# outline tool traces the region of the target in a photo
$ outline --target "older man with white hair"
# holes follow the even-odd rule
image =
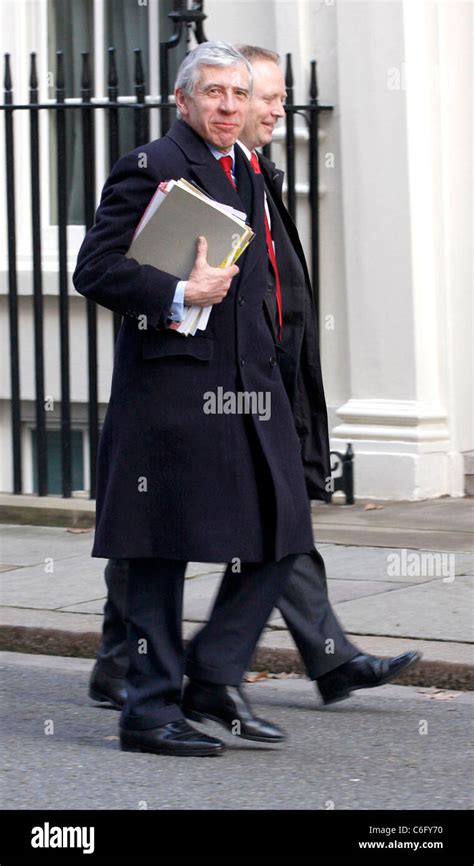
[[[278,366],[274,337],[263,312],[269,269],[262,182],[236,143],[246,120],[252,84],[251,65],[237,50],[223,43],[204,43],[189,53],[178,71],[175,94],[180,117],[167,135],[128,154],[115,165],[105,185],[96,220],[81,248],[73,281],[79,293],[124,316],[117,343],[111,397],[101,437],[98,465],[97,526],[93,556],[130,560],[126,611],[129,666],[120,729],[121,749],[179,755],[214,755],[223,751],[223,743],[192,728],[185,719],[217,721],[242,738],[273,744],[285,738],[278,728],[253,714],[240,685],[260,634],[292,570],[296,556],[313,551],[311,518],[298,435]],[[196,260],[188,280],[125,257],[137,224],[160,181],[183,178],[196,183],[216,200],[245,212],[256,236],[236,265],[221,270],[206,263],[206,238],[198,238]],[[190,681],[181,699],[184,662],[181,628],[184,573],[188,561],[229,562],[207,623],[195,637],[185,665]],[[270,394],[270,417],[254,414],[211,414],[203,412],[203,395],[220,387],[226,391]],[[206,331],[187,338],[167,326],[172,318],[181,318],[183,304],[214,305]],[[138,328],[137,317],[146,317],[147,329]]]

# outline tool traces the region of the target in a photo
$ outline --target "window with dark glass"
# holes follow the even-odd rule
[[[49,70],[56,71],[56,51],[61,50],[64,56],[65,97],[77,97],[81,96],[82,52],[89,51],[91,81],[94,82],[93,27],[93,0],[50,0],[48,7],[49,57]],[[66,154],[67,176],[65,180],[67,190],[68,224],[84,224],[83,173],[81,129],[81,120],[78,110],[66,111]],[[52,224],[57,220],[56,205],[56,189],[57,181],[55,165],[56,140],[55,117],[50,118],[50,156],[51,178],[50,197]],[[55,98],[55,92],[49,92],[49,97]]]
[[[47,476],[48,494],[53,495],[62,495],[61,430],[47,430],[46,435],[47,465]],[[79,430],[71,430],[71,439],[72,481],[72,490],[83,490],[85,487],[83,453],[83,432]],[[38,492],[37,432],[35,428],[32,432],[32,454],[33,492]]]
[[[105,89],[101,96],[106,96],[107,80],[107,47],[115,47],[119,96],[134,96],[134,49],[141,49],[145,78],[146,93],[149,93],[149,9],[154,0],[142,5],[135,0],[103,0],[99,3],[89,0],[49,0],[48,11],[49,41],[49,69],[56,70],[56,50],[62,50],[64,54],[65,88],[65,97],[81,97],[82,52],[89,51],[92,95],[98,95],[95,83],[97,66],[101,65],[105,72]],[[84,216],[82,144],[80,112],[75,110],[66,111],[67,133],[66,157],[67,161],[67,178],[68,224],[84,224]],[[125,153],[134,147],[134,113],[132,109],[120,109],[119,154]],[[52,222],[57,221],[55,163],[56,143],[55,122],[53,117],[50,124],[51,208]],[[103,57],[94,56],[94,35],[98,26],[97,16],[101,15],[104,33]],[[48,94],[54,98],[54,91]]]
[[[140,49],[145,77],[145,93],[150,93],[149,74],[149,46],[148,5],[139,5],[136,0],[106,0],[105,11],[105,40],[104,51],[107,52],[108,47],[114,47],[117,67],[119,95],[135,95],[135,60],[134,49]],[[134,148],[134,113],[132,109],[119,111],[119,150],[121,154],[126,153]]]

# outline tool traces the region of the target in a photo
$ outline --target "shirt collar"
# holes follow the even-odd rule
[[[247,147],[241,140],[238,140],[237,143],[242,150],[249,161],[250,161],[252,153]]]
[[[234,172],[235,164],[235,154],[234,145],[232,145],[226,153],[223,153],[213,146],[207,142],[206,143],[212,155],[218,160],[224,156],[230,156],[232,160],[232,164],[231,171]]]

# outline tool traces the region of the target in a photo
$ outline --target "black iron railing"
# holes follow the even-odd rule
[[[350,442],[344,454],[338,451],[331,451],[331,495],[336,492],[340,491],[344,493],[345,497],[345,505],[354,505],[354,499],[353,450]]]

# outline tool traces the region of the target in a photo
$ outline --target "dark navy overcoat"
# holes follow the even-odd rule
[[[291,405],[297,431],[302,447],[302,454],[307,490],[311,499],[330,500],[330,479],[331,475],[327,410],[321,368],[319,346],[319,327],[316,307],[307,264],[296,226],[283,202],[282,191],[284,174],[268,159],[260,154],[259,159],[265,181],[272,224],[272,234],[282,287],[283,307],[283,328],[282,337],[278,344],[280,370]],[[266,305],[269,323],[275,322],[274,297],[267,292]]]
[[[263,176],[255,176],[244,154],[236,147],[237,194],[205,143],[184,121],[177,121],[167,135],[119,159],[105,185],[93,228],[88,232],[79,253],[73,284],[81,294],[124,316],[117,342],[110,400],[101,436],[98,463],[97,522],[93,556],[109,558],[157,557],[203,561],[253,561],[278,560],[287,554],[307,552],[313,548],[312,529],[299,440],[276,358],[275,342],[263,311],[268,275],[263,209]],[[240,270],[223,302],[213,307],[207,329],[187,338],[166,327],[178,277],[124,257],[140,218],[160,181],[182,177],[194,182],[216,199],[246,212],[257,236],[238,262]],[[205,395],[220,388],[225,392],[252,392],[269,395],[270,414],[208,414],[204,411]]]

